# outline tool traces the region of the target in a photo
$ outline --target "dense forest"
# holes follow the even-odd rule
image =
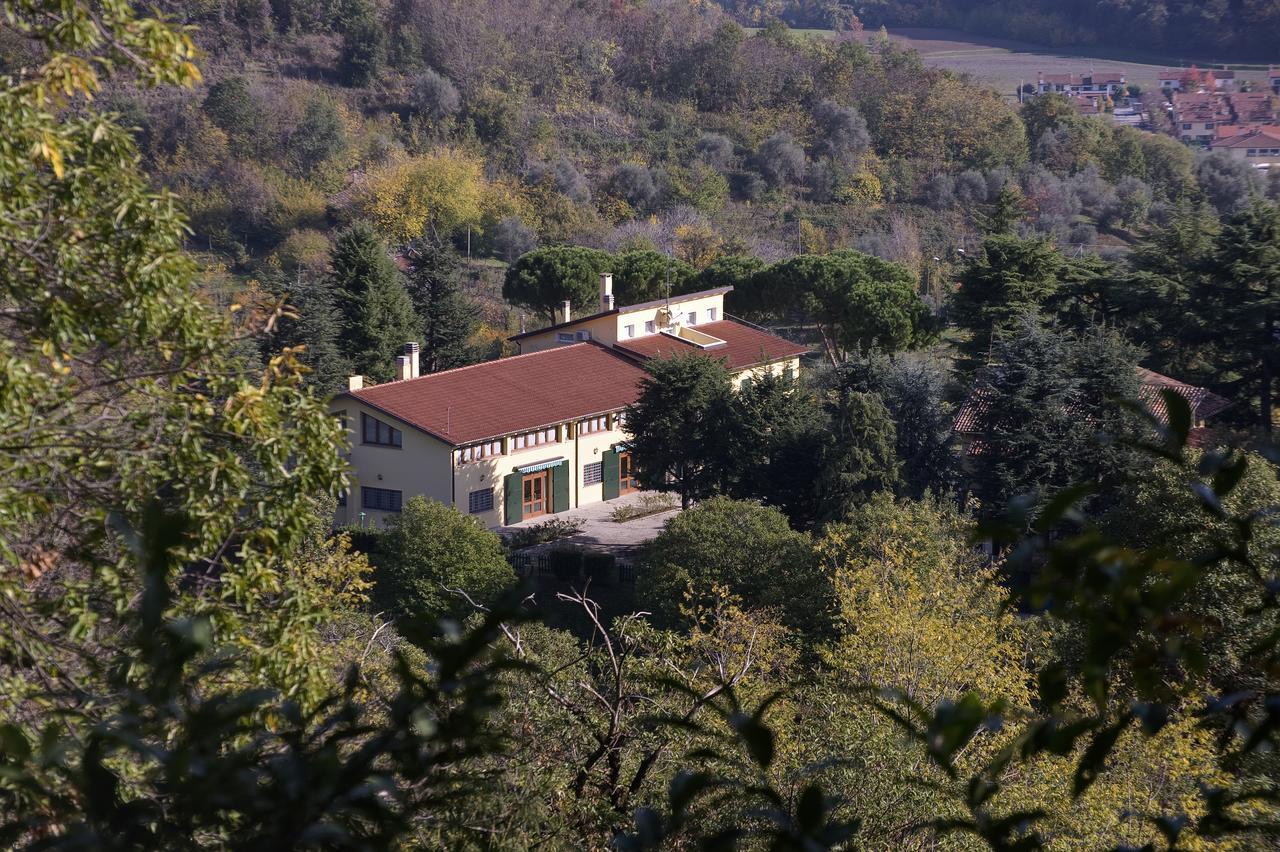
[[[1280,31],[1280,3],[1224,0],[1220,2],[1095,0],[1001,2],[898,0],[853,0],[849,2],[804,0],[724,0],[720,4],[740,21],[756,25],[775,17],[795,26],[842,30],[885,25],[955,28],[976,34],[1014,39],[1041,45],[1083,47],[1104,46],[1199,60],[1273,62]]]
[[[711,3],[427,0],[168,4],[164,21],[125,2],[3,0],[0,71],[0,844],[27,849],[1255,849],[1280,837],[1280,454],[1275,447],[1280,357],[1280,183],[1229,157],[1197,153],[1168,136],[1083,117],[1061,96],[1014,104],[883,42],[799,38],[775,20],[752,32]],[[517,576],[508,540],[447,505],[411,496],[387,528],[333,528],[334,506],[349,486],[341,428],[327,402],[351,371],[388,381],[397,346],[417,338],[427,373],[506,354],[509,332],[550,323],[559,304],[589,305],[599,272],[614,272],[620,301],[730,284],[733,313],[797,338],[812,350],[801,371],[734,382],[719,360],[696,355],[651,361],[626,418],[642,486],[676,491],[684,506],[641,551],[633,586],[567,547],[545,582]],[[1144,395],[1139,365],[1201,386],[1224,401],[1207,426],[1198,400],[1168,388]],[[955,415],[978,398],[968,433]]]

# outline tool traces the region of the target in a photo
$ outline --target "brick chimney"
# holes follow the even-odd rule
[[[614,309],[614,298],[612,290],[613,282],[613,277],[611,273],[606,272],[600,274],[600,306],[602,311],[609,311]]]
[[[419,356],[420,348],[418,342],[405,342],[403,349],[404,356],[408,358],[410,371],[407,378],[416,378],[420,376],[420,365]]]
[[[561,315],[561,323],[567,323],[571,321],[571,300],[565,300],[562,302]]]
[[[411,361],[409,356],[405,355],[396,356],[395,376],[398,382],[412,378],[411,371]]]
[[[348,391],[357,391],[363,389],[364,385],[364,375],[353,375],[348,377]]]

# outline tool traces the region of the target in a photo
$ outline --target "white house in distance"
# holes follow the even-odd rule
[[[488,527],[507,525],[612,498],[636,489],[622,411],[636,399],[645,361],[687,351],[722,360],[737,381],[763,371],[795,373],[807,348],[724,316],[723,299],[728,287],[620,308],[613,305],[612,276],[601,276],[599,311],[577,320],[564,307],[557,325],[515,336],[520,355],[423,376],[417,374],[417,344],[409,343],[397,361],[397,381],[367,387],[362,376],[351,377],[349,390],[334,397],[330,408],[347,429],[352,486],[337,510],[337,524],[381,525],[411,497],[420,494],[478,517]]]
[[[1069,74],[1045,74],[1042,70],[1038,75],[1036,87],[1037,94],[1058,93],[1078,97],[1093,97],[1118,96],[1126,87],[1126,79],[1124,75],[1116,72],[1091,72],[1085,75]]]

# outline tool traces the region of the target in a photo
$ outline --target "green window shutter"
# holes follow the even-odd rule
[[[521,491],[523,478],[518,472],[506,476],[504,481],[505,501],[504,523],[508,525],[519,523],[522,519],[522,496]]]
[[[618,454],[612,450],[607,450],[602,454],[603,472],[603,499],[608,500],[616,498],[620,495],[620,464]]]
[[[569,509],[569,462],[565,461],[551,469],[552,512],[560,512]]]

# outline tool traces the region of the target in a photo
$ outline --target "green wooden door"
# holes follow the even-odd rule
[[[551,468],[551,480],[552,512],[561,512],[570,508],[569,501],[569,464],[567,460]]]
[[[522,482],[522,477],[518,472],[506,476],[504,480],[504,502],[505,506],[504,523],[508,525],[518,523],[523,519],[521,490]]]
[[[603,499],[608,500],[616,498],[620,495],[620,471],[619,454],[612,450],[606,450],[602,455],[602,473]]]

